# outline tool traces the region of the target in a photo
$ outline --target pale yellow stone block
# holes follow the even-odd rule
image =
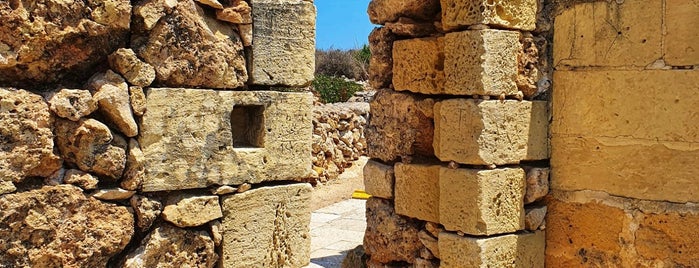
[[[666,0],[665,25],[667,32],[664,46],[665,50],[664,57],[666,64],[675,66],[680,65],[699,65],[699,2],[692,0]]]
[[[479,24],[485,24],[514,29],[530,31],[535,29],[537,9],[537,0],[517,0],[519,1],[506,0],[441,0],[442,12],[442,22],[445,28],[450,29]]]
[[[395,192],[395,209],[397,214],[432,222],[439,222],[440,174],[440,165],[418,164],[409,164],[397,163],[395,166],[396,177]]]
[[[364,167],[363,172],[364,184],[365,192],[375,197],[378,197],[386,199],[393,199],[394,193],[395,172],[393,166],[384,164],[374,160],[369,160]]]
[[[459,267],[482,267],[480,268],[493,267],[532,268],[544,268],[545,233],[541,230],[533,233],[514,234],[492,237],[463,237],[456,234],[445,232],[440,233],[438,241],[441,257],[440,267],[444,268]]]
[[[444,38],[437,37],[400,40],[393,43],[393,84],[396,91],[408,91],[425,94],[441,94],[444,87],[444,50],[443,46]]]

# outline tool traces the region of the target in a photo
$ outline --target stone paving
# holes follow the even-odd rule
[[[312,213],[310,226],[311,230],[311,264],[306,268],[314,268],[321,267],[330,268],[341,267],[341,263],[348,251],[363,243],[364,232],[366,227],[365,208],[365,200],[350,199],[317,210]]]

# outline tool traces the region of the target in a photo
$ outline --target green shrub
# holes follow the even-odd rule
[[[344,77],[356,80],[364,80],[368,79],[368,73],[367,73],[370,55],[369,47],[365,45],[361,49],[349,50],[327,49],[329,50],[316,50],[316,68],[315,73],[329,76]]]
[[[362,86],[354,82],[346,81],[342,78],[335,77],[322,74],[317,74],[313,83],[314,92],[319,95],[321,102],[326,103],[344,102],[354,95],[355,92],[362,90]]]

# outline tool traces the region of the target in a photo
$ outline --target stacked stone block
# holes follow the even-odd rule
[[[300,0],[157,0],[59,1],[48,0],[39,2],[3,1],[0,5],[0,202],[0,267],[304,267],[310,261],[310,185],[304,182],[312,178],[312,95],[308,93],[276,92],[275,87],[302,89],[313,81],[315,40],[315,8],[312,1]]]
[[[552,194],[548,204],[546,265],[553,267],[575,266],[664,267],[691,267],[699,265],[696,241],[687,237],[696,237],[696,229],[691,229],[699,223],[697,168],[699,153],[696,118],[696,109],[699,100],[696,96],[699,60],[697,54],[699,5],[694,1],[668,0],[582,3],[560,8],[555,14],[555,30],[553,52],[555,66],[551,132],[551,180]]]
[[[546,209],[541,200],[548,192],[548,106],[546,101],[533,100],[546,89],[537,83],[547,78],[537,69],[546,67],[539,64],[539,48],[530,41],[538,37],[529,31],[534,30],[538,7],[536,1],[423,1],[417,2],[373,0],[368,12],[372,21],[384,25],[371,33],[370,42],[373,55],[370,77],[372,85],[383,85],[372,103],[372,116],[367,128],[368,154],[372,158],[365,169],[365,185],[367,192],[373,196],[370,202],[394,213],[389,217],[392,222],[415,222],[412,228],[418,232],[418,240],[408,239],[401,235],[372,225],[388,219],[373,219],[369,211],[365,245],[371,267],[544,267],[544,220]],[[379,245],[401,252],[400,258],[388,258],[378,249]]]

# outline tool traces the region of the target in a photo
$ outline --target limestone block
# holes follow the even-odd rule
[[[556,72],[554,77],[557,87],[553,97],[553,119],[551,127],[552,139],[551,184],[554,189],[575,190],[589,189],[604,191],[613,195],[654,200],[664,200],[683,203],[699,201],[699,185],[694,178],[697,171],[696,162],[699,157],[699,134],[696,127],[697,116],[694,112],[699,104],[698,86],[699,70],[647,70],[643,71],[594,71]]]
[[[434,154],[432,146],[432,142],[434,133],[433,114],[434,99],[403,93],[399,93],[391,90],[381,90],[376,93],[374,100],[370,103],[371,117],[365,131],[367,142],[368,155],[373,158],[377,158],[387,162],[393,161],[400,156],[422,155],[429,156]]]
[[[539,160],[548,158],[548,120],[547,103],[543,101],[527,101],[505,100],[451,99],[435,103],[435,127],[434,144],[435,154],[441,161],[454,161],[459,163],[477,165],[493,165],[516,164],[523,160]]]
[[[590,267],[620,267],[622,263],[619,254],[621,250],[621,234],[624,227],[630,220],[630,215],[626,215],[623,210],[596,203],[571,203],[554,200],[549,202],[546,220],[547,224],[546,235],[546,267],[574,267],[584,263]]]
[[[140,60],[132,49],[121,48],[109,55],[108,59],[110,68],[122,75],[131,85],[142,87],[149,86],[154,80],[156,75],[155,70],[152,66]]]
[[[40,96],[24,90],[16,90],[0,87],[0,181],[7,181],[20,182],[29,177],[38,176],[47,177],[61,168],[62,163],[60,158],[54,153],[54,135],[52,130],[54,119],[49,111],[49,107]]]
[[[312,132],[311,95],[306,93],[256,92],[202,90],[194,89],[151,89],[147,93],[148,112],[142,118],[142,132],[138,140],[143,151],[145,174],[142,188],[145,192],[208,187],[212,185],[239,185],[245,183],[259,183],[264,181],[297,180],[311,177],[311,138]]]
[[[160,215],[163,207],[161,202],[157,199],[139,195],[135,195],[130,198],[129,202],[135,213],[137,225],[141,231],[145,231],[149,229],[153,223]]]
[[[61,89],[61,90],[50,95],[48,99],[51,111],[58,116],[64,118],[74,121],[77,121],[81,118],[88,115],[97,110],[97,102],[93,99],[92,95],[88,90],[70,89]]]
[[[251,8],[247,2],[242,0],[234,0],[231,7],[226,7],[220,10],[216,10],[216,17],[217,19],[229,22],[236,24],[251,24],[252,22]]]
[[[115,139],[109,128],[104,124],[94,119],[82,119],[77,122],[62,119],[58,119],[55,125],[55,131],[57,136],[56,143],[57,147],[65,161],[75,165],[82,170],[88,172],[92,172],[110,179],[115,180],[121,177],[126,163],[126,153],[124,149],[111,144]]]
[[[480,24],[484,24],[513,29],[531,31],[535,29],[538,1],[534,0],[523,0],[519,1],[501,0],[489,1],[491,0],[441,0],[442,12],[442,24],[447,29],[455,29],[461,27]]]
[[[443,66],[445,79],[443,93],[457,95],[487,95],[491,96],[510,95],[517,93],[518,89],[516,82],[518,77],[518,60],[523,51],[519,33],[515,31],[495,30],[485,29],[487,30],[472,30],[445,34],[444,43],[444,62]]]
[[[696,228],[699,224],[699,215],[687,213],[670,212],[663,214],[646,214],[642,219],[635,234],[635,246],[639,255],[647,259],[656,260],[665,260],[665,266],[686,267],[695,267],[699,265],[699,240],[696,239]]]
[[[557,68],[565,66],[629,66],[644,67],[654,62],[662,57],[663,15],[663,1],[595,1],[586,3],[579,3],[570,8],[565,10],[555,18],[554,30],[553,49],[554,64]]]
[[[314,79],[315,63],[315,26],[316,10],[314,5],[311,1],[297,0],[252,0],[253,34],[251,72],[251,83],[258,85],[271,85],[304,86],[310,83]]]
[[[203,225],[213,220],[223,217],[218,196],[194,196],[183,194],[177,194],[174,196],[170,197],[162,212],[163,219],[179,227],[194,227]]]
[[[445,232],[440,233],[438,241],[441,254],[441,260],[440,267],[444,268],[457,267],[511,267],[515,268],[544,267],[544,253],[546,244],[544,231],[538,231],[533,233],[514,234],[491,237],[463,237],[456,234]]]
[[[230,89],[242,87],[248,80],[248,72],[240,36],[229,23],[216,20],[213,13],[209,13],[193,0],[168,1],[162,0],[144,0],[137,3],[134,7],[134,21],[132,25],[132,32],[131,47],[140,59],[154,67],[156,75],[154,84],[175,87],[203,87],[221,89]]]
[[[664,58],[666,63],[673,66],[684,65],[699,65],[699,36],[696,29],[699,28],[699,20],[696,18],[699,13],[699,2],[688,0],[667,0],[665,6],[665,26],[667,30],[664,42]]]
[[[97,177],[89,173],[84,172],[80,170],[74,169],[70,169],[65,172],[63,182],[67,184],[72,184],[81,188],[85,190],[92,190],[96,189],[99,181]]]
[[[292,184],[288,185],[252,189],[246,192],[223,197],[222,204],[224,215],[222,220],[223,238],[221,267],[302,267],[310,263],[310,231],[309,227],[311,214],[310,203],[312,188],[309,184]]]
[[[47,186],[37,189],[14,194],[7,194],[0,196],[0,253],[0,267],[106,267],[109,259],[118,254],[126,247],[134,233],[133,216],[125,207],[104,203],[84,195],[80,188],[70,185],[60,185],[58,186]]]
[[[445,79],[444,68],[444,38],[440,37],[429,37],[423,38],[401,40],[393,42],[393,85],[396,91],[409,91],[417,93],[430,94],[441,94],[444,88]]]
[[[432,222],[439,222],[440,218],[439,204],[440,202],[440,165],[420,164],[409,164],[397,163],[395,167],[395,209],[397,214]]]
[[[93,76],[88,83],[88,87],[94,91],[94,99],[98,102],[98,106],[101,112],[125,135],[132,138],[138,134],[138,127],[132,112],[128,83],[119,75],[109,70],[105,73],[99,73]]]
[[[129,0],[78,1],[48,0],[39,2],[22,2],[4,1],[0,2],[0,19],[3,23],[0,38],[0,84],[38,88],[48,83],[63,82],[82,84],[86,78],[94,72],[94,68],[106,59],[106,56],[118,48],[125,46],[128,40],[132,6]]]
[[[391,86],[393,77],[393,44],[396,38],[396,36],[387,28],[382,27],[373,29],[369,36],[369,45],[371,53],[371,57],[369,65],[369,82],[372,87],[376,89],[388,88]]]
[[[364,167],[363,171],[364,185],[365,191],[369,194],[373,196],[388,199],[393,199],[394,193],[395,172],[393,166],[383,164],[374,160],[369,160]]]
[[[420,221],[395,214],[392,201],[373,197],[366,201],[366,210],[367,226],[363,244],[367,254],[371,256],[371,261],[382,263],[386,263],[402,261],[412,263],[418,255],[420,250],[423,246],[419,238],[418,234],[420,230]]]
[[[387,22],[394,22],[402,17],[429,21],[434,20],[440,11],[439,0],[372,0],[369,4],[367,12],[370,20],[373,24],[384,24]]]
[[[216,265],[219,257],[214,246],[213,241],[210,236],[206,231],[188,230],[175,227],[164,223],[156,228],[142,240],[140,246],[129,253],[119,267],[124,268],[167,267],[189,267],[212,268]]]
[[[439,176],[439,223],[443,224],[446,230],[453,231],[460,231],[473,235],[490,235],[515,232],[524,228],[524,210],[523,199],[525,188],[525,172],[520,168],[510,168],[487,170],[463,169],[452,169],[442,167]]]

